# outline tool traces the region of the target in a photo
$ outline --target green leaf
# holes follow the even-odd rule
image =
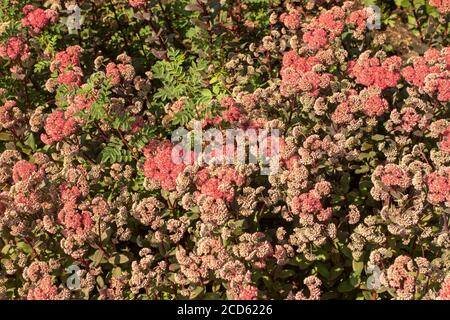
[[[33,133],[30,133],[25,141],[25,145],[29,146],[33,151],[36,151],[37,147],[35,138]]]
[[[337,290],[342,293],[349,292],[353,290],[354,288],[351,284],[349,280],[347,279],[339,284]]]
[[[8,132],[0,132],[0,141],[12,141],[12,138],[10,133]]]
[[[353,260],[352,262],[352,266],[355,273],[355,274],[360,275],[362,272],[364,268],[364,263],[360,261]]]
[[[189,298],[192,299],[194,299],[198,297],[204,292],[204,288],[199,286],[200,287],[198,287],[192,291],[192,292]]]
[[[385,136],[380,134],[376,134],[372,136],[372,140],[377,141],[383,141],[385,138]]]
[[[285,269],[277,273],[277,277],[281,279],[286,279],[295,275],[295,271],[293,270]]]
[[[16,246],[24,252],[28,254],[31,254],[33,250],[32,249],[30,245],[28,243],[24,242],[18,242]]]
[[[127,255],[123,254],[116,254],[108,259],[108,262],[114,265],[124,264],[130,261],[129,257]]]
[[[93,262],[94,266],[98,266],[102,261],[104,256],[104,254],[102,250],[99,249],[95,251],[95,253],[91,256],[90,257],[91,261]]]
[[[325,278],[328,279],[330,278],[330,270],[329,266],[323,263],[317,263],[316,266],[319,273],[321,275]]]

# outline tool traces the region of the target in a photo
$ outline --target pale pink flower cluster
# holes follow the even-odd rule
[[[136,8],[141,8],[145,6],[146,2],[146,0],[129,0],[128,2],[131,7]]]
[[[321,291],[320,287],[322,284],[322,282],[318,277],[314,276],[310,276],[306,278],[305,278],[303,282],[307,287],[309,292],[309,297],[305,297],[307,296],[302,292],[298,292],[293,298],[296,300],[320,300],[322,292]]]
[[[415,270],[413,262],[411,258],[404,255],[402,255],[397,257],[392,265],[387,269],[386,274],[382,274],[381,283],[395,289],[396,298],[400,300],[411,300],[414,294],[416,281],[413,273]]]
[[[57,287],[53,285],[53,280],[51,276],[52,275],[45,275],[40,279],[39,279],[35,287],[29,289],[27,296],[27,300],[56,300],[58,292],[57,291]]]
[[[13,127],[16,122],[17,114],[15,111],[17,108],[17,102],[13,100],[6,100],[3,106],[0,106],[0,125],[5,128],[8,128]]]
[[[69,106],[67,108],[64,113],[64,115],[66,119],[73,118],[78,121],[81,121],[80,114],[81,112],[85,111],[89,111],[91,108],[96,99],[94,94],[93,94],[89,96],[83,95],[74,95],[76,96],[70,98],[69,102]]]
[[[383,167],[380,175],[381,181],[384,185],[390,188],[400,187],[401,188],[406,188],[410,185],[411,181],[407,174],[400,166],[393,164],[388,164]],[[375,173],[378,173],[377,169]]]
[[[385,165],[380,165],[376,167],[372,175],[371,179],[374,186],[371,190],[371,193],[374,199],[379,200],[383,200],[387,199],[392,195],[394,195],[398,192],[404,191],[412,185],[412,181],[407,170],[403,167],[393,163],[389,163]]]

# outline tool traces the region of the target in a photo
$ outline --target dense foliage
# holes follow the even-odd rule
[[[450,299],[450,36],[450,0],[343,1],[339,0],[46,0],[0,0],[0,299]],[[260,165],[253,163],[199,165],[193,162],[174,163],[172,133],[181,127],[191,131],[199,121],[203,130],[252,129],[278,129],[281,133],[278,173],[262,175]]]

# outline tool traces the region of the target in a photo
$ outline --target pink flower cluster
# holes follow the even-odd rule
[[[318,220],[322,222],[326,221],[330,219],[332,215],[332,208],[328,208],[324,209],[321,200],[330,194],[331,190],[331,186],[329,182],[325,181],[320,182],[316,183],[315,188],[307,193],[303,193],[293,198],[291,204],[292,209],[293,213],[299,215],[301,219],[305,222],[309,224],[313,223],[314,219],[314,213]]]
[[[400,112],[401,118],[401,127],[404,132],[411,132],[417,125],[422,118],[413,107],[407,107],[402,109]]]
[[[124,64],[120,63],[118,64],[111,62],[106,66],[106,75],[110,80],[112,85],[115,86],[119,85],[122,81],[122,80],[126,81],[130,81],[134,78],[135,74],[134,68],[133,68],[131,64]]]
[[[350,23],[355,25],[357,30],[361,31],[365,29],[367,25],[367,20],[369,16],[365,8],[360,10],[352,11],[346,20],[346,23]]]
[[[77,121],[76,116],[78,116],[80,112],[85,111],[89,111],[91,108],[96,99],[94,95],[90,96],[80,95],[75,95],[70,101],[69,105],[65,112],[64,113],[65,118],[68,119],[74,117]]]
[[[445,167],[440,170],[440,172],[434,172],[425,177],[425,181],[428,188],[428,201],[431,203],[436,205],[445,202],[450,202],[450,167]]]
[[[238,298],[237,296],[237,300],[257,300],[258,289],[254,286],[250,285],[247,285],[240,288]]]
[[[185,166],[183,163],[177,164],[172,161],[172,153],[173,145],[169,142],[164,142],[152,141],[144,150],[144,155],[146,156],[146,160],[144,164],[144,175],[147,177],[160,184],[161,188],[168,191],[176,189],[176,183],[175,181],[179,174],[184,170]]]
[[[13,100],[7,100],[2,107],[1,105],[0,108],[0,121],[1,125],[5,128],[8,128],[14,125],[15,121],[14,116],[14,110],[17,106],[17,102]]]
[[[238,122],[242,117],[241,112],[237,105],[236,101],[231,97],[225,97],[220,100],[220,104],[222,108],[224,108],[220,115],[216,116],[213,118],[205,118],[202,124],[204,128],[208,124],[216,125],[220,125],[222,122],[226,122],[230,124]]]
[[[23,180],[27,180],[31,175],[32,173],[37,171],[37,169],[36,165],[27,161],[23,160],[20,160],[14,164],[13,171],[13,175],[12,175],[14,183],[16,183]]]
[[[406,172],[398,165],[389,163],[386,166],[377,168],[374,173],[374,175],[379,175],[382,183],[387,187],[393,189],[399,187],[404,189],[408,188],[411,184],[411,180]]]
[[[294,30],[299,29],[301,24],[300,15],[296,13],[282,13],[280,17],[280,21],[288,28]]]
[[[348,72],[350,76],[356,78],[356,82],[368,87],[373,86],[377,87],[381,89],[395,87],[400,79],[400,68],[402,64],[402,58],[395,56],[387,58],[382,62],[377,58],[370,58],[368,53],[364,53],[355,61],[350,61],[348,67]]]
[[[29,4],[22,9],[22,11],[25,16],[22,20],[22,25],[25,27],[31,27],[34,33],[38,33],[42,31],[49,23],[55,23],[58,18],[58,14],[55,10],[51,9],[44,10],[40,8],[35,8],[33,5]]]
[[[307,45],[309,49],[314,50],[318,50],[325,47],[343,32],[344,25],[343,20],[345,13],[340,7],[333,7],[332,9],[325,12],[321,14],[318,18],[314,18],[308,26],[306,31],[303,36],[303,40]]]
[[[413,64],[402,69],[402,76],[411,84],[412,84],[431,96],[436,95],[438,100],[444,102],[450,101],[450,48],[446,47],[440,51],[436,49],[432,48],[426,51],[422,57],[413,57]]]
[[[34,287],[29,289],[27,296],[27,300],[55,300],[57,297],[57,287],[53,285],[53,280],[51,275],[45,275],[40,279],[39,279],[36,286]]]
[[[10,37],[6,44],[1,44],[0,47],[0,57],[4,59],[8,58],[12,60],[17,60],[19,57],[21,61],[25,61],[29,59],[30,55],[29,51],[28,46],[21,38],[17,37]]]
[[[439,147],[441,151],[448,153],[450,153],[450,126],[443,132],[442,137],[442,139],[439,144]]]
[[[300,56],[294,51],[286,52],[283,57],[282,68],[280,72],[282,80],[280,91],[283,96],[289,96],[296,93],[305,92],[312,96],[318,96],[320,88],[324,88],[328,87],[333,76],[329,74],[320,74],[312,70],[314,66],[319,63],[318,59],[315,57],[304,58]]]
[[[238,174],[236,170],[232,168],[220,167],[214,175],[212,176],[209,170],[205,168],[199,171],[196,176],[196,184],[198,191],[199,189],[200,194],[210,196],[216,199],[223,199],[229,201],[233,200],[235,193],[233,185],[240,186],[244,184],[245,180],[244,176]]]
[[[77,199],[81,196],[81,192],[77,186],[69,188],[64,185],[60,187],[61,200],[63,203],[63,207],[58,213],[58,222],[64,226],[67,233],[73,233],[79,236],[85,236],[87,232],[91,229],[93,223],[90,211],[84,211],[80,212],[77,208]]]
[[[57,81],[59,84],[80,86],[82,81],[83,74],[82,70],[80,66],[80,55],[84,50],[78,45],[67,47],[65,51],[62,51],[57,53],[50,66],[50,71],[54,72],[57,71],[59,75]]]
[[[75,132],[76,128],[76,121],[72,118],[68,118],[66,119],[63,112],[58,110],[49,115],[45,123],[45,128],[46,133],[41,134],[41,140],[46,144],[52,144],[61,141],[65,138],[71,135]]]
[[[387,101],[379,96],[377,95],[373,95],[375,96],[372,96],[366,100],[364,105],[363,110],[365,114],[372,117],[375,116],[380,116],[384,113],[389,109],[389,105]]]
[[[447,277],[442,284],[441,288],[439,292],[439,298],[442,300],[450,300],[450,277]]]
[[[441,14],[446,14],[450,13],[450,0],[429,0],[429,4],[437,8],[439,12],[443,13]]]

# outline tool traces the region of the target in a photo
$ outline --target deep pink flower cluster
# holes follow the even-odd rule
[[[368,53],[364,53],[355,61],[349,62],[348,71],[350,76],[356,78],[356,82],[365,86],[374,86],[383,89],[393,87],[395,87],[400,79],[400,68],[402,64],[402,58],[395,56],[387,58],[382,62],[377,58],[370,58]]]
[[[59,84],[80,86],[82,82],[83,73],[80,64],[80,54],[84,51],[80,46],[76,45],[77,46],[70,46],[65,50],[57,53],[50,66],[50,70],[53,72],[57,71],[59,75],[57,80]]]
[[[296,13],[282,13],[280,17],[280,21],[288,28],[294,30],[299,29],[301,24],[300,15]]]
[[[65,138],[71,135],[75,132],[76,128],[76,121],[72,118],[65,118],[64,113],[58,110],[49,115],[45,123],[45,132],[41,136],[41,140],[46,144],[52,144],[61,141]]]
[[[450,13],[450,0],[429,0],[430,5],[434,6],[435,7],[443,14],[445,14]]]
[[[312,96],[318,96],[320,88],[324,88],[328,87],[332,78],[332,75],[326,73],[324,74],[320,74],[312,70],[315,65],[319,63],[318,59],[315,57],[304,58],[300,56],[294,51],[291,51],[284,54],[282,68],[280,72],[282,78],[282,82],[280,88],[280,92],[285,96],[289,96],[296,93],[305,92]]]
[[[428,188],[428,201],[431,203],[436,205],[445,202],[450,202],[450,167],[445,167],[439,172],[434,172],[425,177],[425,181]]]
[[[241,120],[242,116],[241,112],[237,105],[236,101],[231,97],[225,97],[220,100],[220,106],[225,109],[221,111],[221,114],[212,118],[207,118],[203,120],[202,126],[204,127],[209,124],[218,125],[222,124],[222,122],[233,123],[237,122]]]
[[[55,23],[58,18],[58,14],[55,10],[51,9],[44,10],[40,8],[35,8],[33,5],[29,4],[24,7],[22,11],[25,16],[22,20],[22,25],[25,27],[31,27],[34,33],[38,33],[42,31],[49,23]]]
[[[239,174],[234,168],[221,167],[212,175],[209,169],[205,168],[199,171],[196,176],[196,186],[199,191],[198,196],[199,194],[210,196],[216,199],[223,199],[229,201],[233,200],[235,194],[234,185],[238,187],[243,185],[245,181],[245,177]]]
[[[8,58],[12,60],[17,60],[19,57],[21,61],[25,61],[29,59],[30,55],[29,51],[28,46],[21,38],[17,37],[10,37],[6,44],[0,44],[0,57],[4,59]]]
[[[225,108],[226,109],[222,112],[222,116],[223,120],[229,123],[233,123],[238,121],[241,117],[241,113],[239,109],[235,100],[231,97],[223,97],[220,102],[221,106]]]
[[[175,181],[178,176],[185,168],[185,164],[181,163],[177,164],[172,161],[172,152],[173,146],[169,141],[161,142],[153,141],[148,145],[144,151],[146,158],[144,165],[144,175],[147,177],[160,184],[161,188],[168,191],[176,189],[176,183]]]

